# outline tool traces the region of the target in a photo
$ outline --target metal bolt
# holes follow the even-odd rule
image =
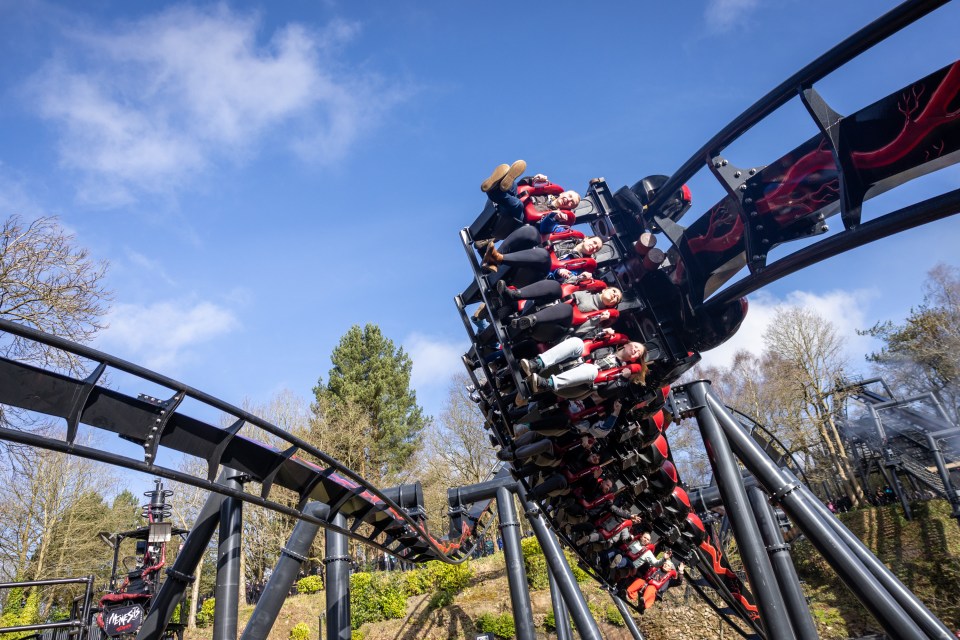
[[[754,175],[756,173],[756,169],[752,168],[749,170],[749,174],[751,175]]]
[[[723,165],[722,164],[720,160],[715,160],[714,162],[714,166],[715,168],[719,168]]]
[[[822,232],[826,232],[829,230],[829,226],[825,224],[823,224],[822,226],[821,224],[820,231]]]
[[[761,260],[761,256],[757,254],[754,254],[752,258],[753,261],[757,261]]]
[[[748,197],[744,199],[744,203],[749,205],[753,203],[753,199]]]
[[[769,239],[765,238],[764,237],[761,241],[762,244],[769,244]]]
[[[758,217],[758,215],[759,215],[757,211],[751,211],[750,214],[751,217]]]
[[[748,190],[747,189],[747,185],[746,184],[742,184],[739,186],[739,190],[744,191]]]
[[[729,162],[725,159],[723,160],[722,161],[722,166],[726,166],[728,163]]]
[[[734,175],[735,178],[738,178],[742,176],[741,171],[736,171]]]
[[[756,230],[758,231],[762,231],[764,227],[762,226],[764,225],[756,225]]]

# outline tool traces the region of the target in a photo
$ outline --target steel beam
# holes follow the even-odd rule
[[[938,442],[935,436],[937,432],[926,432],[925,434],[929,448],[934,459],[941,481],[944,486],[944,492],[948,501],[952,508],[951,516],[955,518],[960,522],[960,493],[953,487],[943,454]],[[952,432],[956,430],[948,430]]]
[[[751,508],[736,459],[714,413],[707,404],[708,382],[700,381],[688,385],[688,392],[723,502],[749,582],[756,599],[766,637],[786,640],[796,638],[780,589]]]
[[[281,608],[320,529],[320,525],[304,520],[299,520],[285,545],[269,580],[242,635],[240,640],[264,640],[268,637]],[[305,506],[304,512],[321,519],[326,519],[329,514],[329,507],[326,503],[313,502]]]
[[[520,526],[514,502],[514,495],[505,487],[499,487],[496,492],[497,507],[504,550],[508,582],[516,630],[517,640],[534,640],[536,636],[529,593],[524,566],[524,560],[521,547],[519,530]]]
[[[325,575],[327,631],[327,640],[351,640],[350,605],[350,560],[346,536],[328,528],[325,533],[326,556],[323,561],[326,568]],[[346,527],[345,517],[337,512],[331,519],[332,523],[341,527]]]
[[[544,553],[548,566],[554,573],[558,588],[573,619],[582,640],[603,640],[598,627],[592,615],[556,538],[551,531],[538,507],[528,500],[524,489],[518,485],[518,493],[529,521]]]
[[[611,593],[612,600],[619,611],[632,637],[636,640],[645,640],[645,636],[641,633],[626,604],[615,594]]]
[[[554,614],[556,633],[559,640],[572,640],[572,632],[570,624],[569,613],[559,589],[552,570],[548,566],[547,571],[551,597],[551,603]]]
[[[768,503],[766,495],[761,489],[755,487],[748,490],[748,496],[781,591],[787,612],[798,640],[818,640],[818,633],[800,584],[790,553],[790,545],[785,543],[773,507]]]
[[[732,447],[746,468],[750,470],[834,569],[847,586],[889,634],[903,640],[950,639],[949,630],[901,584],[897,589],[893,581],[899,582],[807,489],[790,474],[776,465],[726,411],[722,403],[708,391],[707,401],[722,425]],[[883,580],[874,572],[882,574],[886,571]]]
[[[214,614],[213,640],[236,640],[238,628],[238,614],[241,580],[240,571],[242,526],[242,501],[234,497],[227,497],[221,505],[218,545],[217,576],[215,591],[216,604]],[[234,470],[225,470],[228,472],[224,483],[229,489],[242,490],[242,476]]]
[[[177,605],[181,602],[188,586],[195,578],[192,574],[196,569],[220,523],[220,509],[226,497],[218,493],[211,493],[207,499],[178,553],[173,565],[166,571],[167,577],[162,586],[151,602],[150,609],[136,636],[136,640],[159,640],[163,633]],[[217,483],[224,483],[228,470],[223,470]]]

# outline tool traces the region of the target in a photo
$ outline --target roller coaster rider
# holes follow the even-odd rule
[[[682,561],[676,568],[669,558],[659,567],[651,567],[643,578],[635,580],[626,590],[627,599],[637,601],[638,605],[645,610],[650,609],[668,588],[682,584],[684,565]]]
[[[584,337],[596,334],[601,327],[611,323],[619,317],[615,307],[622,301],[622,292],[617,287],[610,287],[601,281],[588,279],[580,283],[562,285],[557,281],[545,280],[517,289],[509,289],[497,282],[502,299],[509,301],[526,300],[533,304],[525,304],[523,313],[509,322],[509,330],[515,338],[527,332],[537,342],[552,343],[562,338],[574,327],[576,335]],[[547,303],[561,299],[565,304],[548,305],[531,312],[537,303]]]
[[[591,391],[594,385],[614,380],[618,377],[626,379],[635,379],[637,383],[644,383],[646,368],[644,361],[646,350],[643,344],[638,342],[625,342],[615,350],[609,347],[595,351],[591,362],[584,362],[571,369],[545,377],[541,376],[536,367],[536,362],[559,362],[575,359],[583,352],[585,343],[574,337],[566,340],[540,356],[525,368],[530,371],[527,381],[533,393],[553,392],[564,397],[575,397]]]
[[[514,183],[526,168],[526,161],[518,160],[511,165],[502,164],[497,166],[490,175],[481,185],[481,190],[486,193],[489,199],[496,204],[500,213],[505,214],[520,223],[535,224],[548,213],[557,213],[561,224],[572,225],[575,220],[574,211],[580,203],[581,198],[577,192],[564,190],[558,185],[552,184],[544,174],[538,174],[530,178],[524,178]]]

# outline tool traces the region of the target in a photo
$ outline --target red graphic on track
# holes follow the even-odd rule
[[[902,159],[921,144],[926,137],[937,128],[960,117],[960,109],[948,111],[948,107],[960,92],[960,62],[955,62],[949,69],[942,81],[933,92],[927,104],[921,109],[919,105],[923,96],[927,89],[924,84],[917,84],[902,93],[897,108],[905,118],[901,129],[895,138],[882,147],[871,151],[852,152],[851,156],[854,166],[860,170],[873,169],[888,166]],[[945,144],[941,140],[933,143],[932,149],[942,154]],[[925,159],[930,159],[930,150],[926,150]]]

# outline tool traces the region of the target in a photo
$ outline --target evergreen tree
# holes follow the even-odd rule
[[[883,340],[884,346],[880,351],[867,356],[887,382],[903,397],[933,390],[953,420],[960,418],[960,268],[939,264],[931,270],[923,287],[924,296],[923,303],[913,310],[901,325],[888,321],[880,323],[861,333]]]
[[[332,366],[326,384],[321,377],[314,389],[316,402],[313,408],[316,419],[314,429],[325,430],[336,429],[342,434],[351,431],[349,438],[335,438],[343,444],[327,451],[336,456],[353,460],[361,459],[358,471],[376,482],[403,468],[420,445],[421,433],[428,419],[417,402],[415,392],[410,386],[412,362],[409,356],[382,333],[378,325],[368,324],[362,328],[354,324],[343,337],[331,355]],[[357,413],[363,418],[346,425],[340,417]],[[321,441],[332,442],[331,438],[320,437]]]

